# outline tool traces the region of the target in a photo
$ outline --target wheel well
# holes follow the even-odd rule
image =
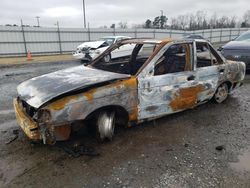
[[[232,85],[232,83],[230,81],[227,81],[222,83],[226,83],[230,92]]]
[[[116,105],[112,105],[108,106],[102,107],[98,109],[97,109],[91,113],[86,117],[86,120],[92,120],[96,118],[100,112],[105,111],[115,111],[116,119],[116,124],[120,125],[124,125],[126,126],[128,122],[129,116],[128,112],[127,111],[127,110],[120,106]]]

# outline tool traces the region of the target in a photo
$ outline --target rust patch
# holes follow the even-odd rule
[[[133,109],[129,115],[129,121],[136,121],[138,118],[138,108],[136,107],[134,108]]]
[[[95,87],[94,89],[92,89],[82,94],[87,98],[88,101],[92,101],[94,98],[94,94],[96,91]]]
[[[74,100],[78,98],[78,97],[77,95],[73,95],[71,96],[65,97],[54,102],[48,105],[48,108],[54,110],[60,110],[64,108],[66,104],[67,104],[72,100]]]
[[[69,138],[71,131],[71,127],[68,125],[64,125],[60,126],[55,126],[54,129],[54,136],[55,136],[57,141],[69,140],[67,139]]]
[[[170,103],[170,105],[173,111],[175,111],[183,109],[191,108],[195,106],[197,101],[197,96],[200,92],[204,91],[204,87],[202,85],[198,85],[198,86],[186,88],[182,88],[180,89],[178,94]]]

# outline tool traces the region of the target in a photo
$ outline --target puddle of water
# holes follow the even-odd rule
[[[241,155],[238,156],[239,161],[235,163],[230,163],[230,166],[234,169],[238,171],[250,171],[250,150],[249,152],[250,147],[248,150]]]

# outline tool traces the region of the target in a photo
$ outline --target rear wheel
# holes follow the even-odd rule
[[[229,89],[227,84],[225,83],[224,83],[220,85],[217,89],[215,93],[213,98],[216,103],[221,103],[227,99],[229,93]]]
[[[104,111],[100,112],[97,119],[96,120],[96,126],[97,140],[100,141],[104,141],[105,139],[112,140],[113,136],[114,136],[115,122],[115,111]]]

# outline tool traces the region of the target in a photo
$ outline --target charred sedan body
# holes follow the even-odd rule
[[[223,46],[219,49],[224,57],[227,59],[237,61],[241,61],[245,62],[247,71],[248,70],[250,70],[250,31],[244,33],[232,41],[229,42]]]
[[[67,140],[71,132],[77,130],[74,126],[74,122],[81,122],[81,126],[93,126],[96,131],[97,138],[101,140],[106,139],[112,139],[116,126],[127,126],[129,127],[141,122],[189,109],[213,99],[218,103],[223,102],[227,97],[230,91],[240,86],[245,74],[245,64],[242,62],[228,61],[221,57],[207,41],[203,40],[197,40],[173,41],[169,39],[163,41],[152,39],[132,39],[119,42],[113,45],[96,59],[87,67],[79,66],[40,76],[24,82],[18,86],[18,98],[13,100],[17,119],[20,125],[28,137],[33,140],[43,140],[43,142],[49,144],[54,143],[59,140]],[[131,43],[135,46],[130,56],[122,59],[114,59],[107,63],[105,60],[105,56],[120,47]]]
[[[77,47],[77,49],[74,53],[73,51],[73,57],[76,59],[78,59],[88,64],[88,62],[94,59],[102,53],[110,46],[115,43],[125,39],[129,39],[131,37],[123,36],[109,36],[101,38],[97,41],[87,42],[85,42]],[[128,45],[122,47],[124,48],[118,49],[110,54],[105,58],[116,58],[125,56],[131,54],[132,49],[133,51],[133,46]]]

